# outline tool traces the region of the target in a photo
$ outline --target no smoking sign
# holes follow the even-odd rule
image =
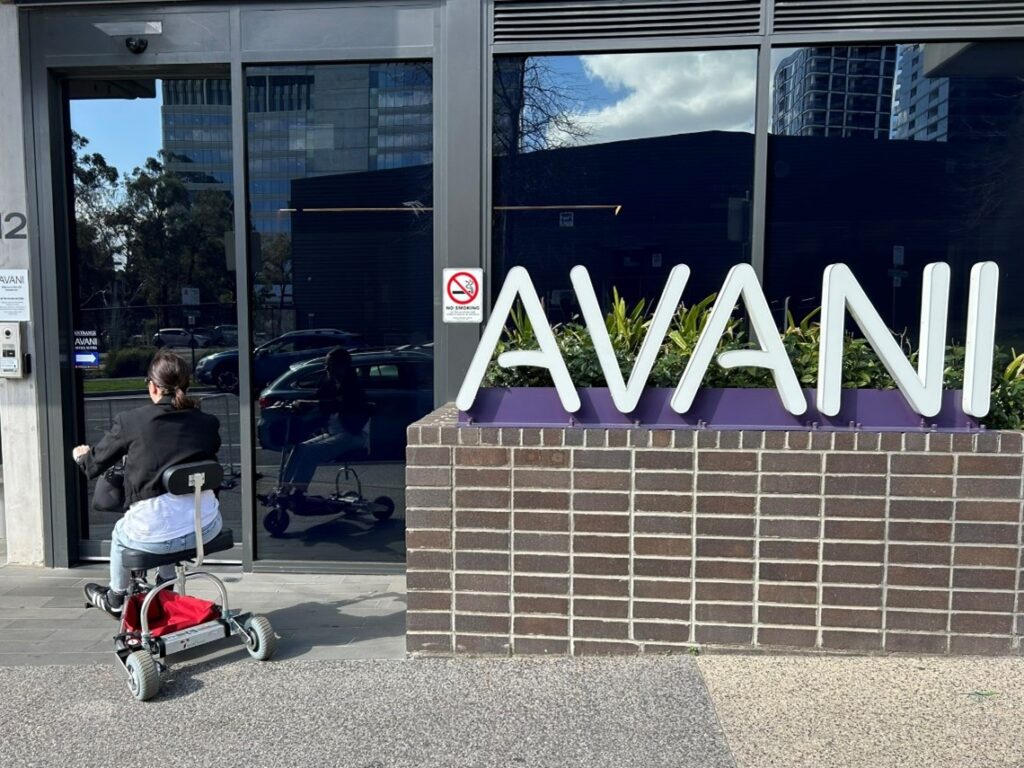
[[[442,302],[444,323],[481,323],[483,316],[483,270],[478,268],[443,269],[443,289]]]

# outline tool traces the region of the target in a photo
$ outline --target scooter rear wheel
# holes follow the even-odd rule
[[[373,503],[376,507],[372,513],[377,520],[382,521],[389,519],[393,515],[395,508],[394,501],[389,497],[381,496],[374,499]]]
[[[248,651],[253,658],[260,661],[269,660],[277,650],[277,638],[268,619],[261,615],[253,615],[245,624],[244,628],[250,639],[250,643],[247,647]]]

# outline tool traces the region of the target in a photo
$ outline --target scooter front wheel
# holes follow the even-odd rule
[[[273,536],[281,536],[287,529],[290,522],[290,517],[287,511],[279,507],[275,507],[265,515],[263,522],[265,529]]]
[[[129,688],[138,701],[147,701],[158,694],[160,686],[160,679],[158,667],[154,659],[147,651],[139,650],[131,653],[127,658],[125,664],[129,677]]]

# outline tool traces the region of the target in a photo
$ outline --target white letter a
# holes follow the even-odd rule
[[[550,373],[564,410],[573,413],[580,409],[581,403],[538,296],[526,269],[522,267],[513,267],[507,275],[457,397],[456,404],[459,410],[468,411],[473,404],[516,297],[520,297],[539,344],[540,350],[520,350],[505,352],[498,356],[498,364],[505,368],[524,366],[547,368]]]

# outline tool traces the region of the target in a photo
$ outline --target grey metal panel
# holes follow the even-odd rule
[[[44,445],[48,445],[53,433],[60,434],[61,425],[55,421],[47,406],[47,402],[59,402],[60,394],[59,380],[48,374],[51,353],[47,331],[50,326],[51,295],[55,286],[43,254],[52,253],[52,233],[44,216],[48,163],[38,156],[48,154],[47,124],[49,103],[45,70],[37,66],[30,53],[31,17],[27,14],[19,14],[24,128],[28,201],[31,210],[26,211],[33,225],[29,230],[31,269],[44,278],[32,282],[34,350],[33,373],[37,380],[36,401],[39,428]],[[78,536],[69,532],[69,522],[63,506],[64,483],[54,483],[54,468],[49,450],[42,450],[40,458],[42,486],[44,541],[44,564],[49,567],[67,567],[73,558],[73,543]]]
[[[245,95],[245,83],[240,51],[236,45],[231,56],[232,170],[233,177],[236,290],[236,307],[238,330],[239,372],[239,444],[241,471],[240,493],[242,514],[241,553],[244,570],[251,570],[255,555],[255,439],[251,365],[243,365],[241,361],[250,361],[252,352],[250,294],[251,255],[249,248],[247,213],[247,185]],[[231,11],[232,40],[238,40],[241,23],[239,10]]]
[[[1024,23],[1024,2],[1019,0],[775,0],[773,31],[805,31],[867,28],[967,26],[986,26]]]
[[[318,50],[314,56],[303,50],[288,50],[248,52],[243,55],[245,65],[264,64],[319,63],[341,63],[353,61],[358,62],[407,59],[430,59],[434,52],[434,46],[406,46],[400,47],[387,46],[383,47],[373,47]]]
[[[811,32],[776,32],[770,36],[773,47],[794,47],[810,45],[856,43],[876,44],[890,42],[926,42],[934,40],[963,41],[962,40],[1012,39],[1024,37],[1024,24],[992,27],[987,26],[965,28],[961,26],[937,27],[933,28],[905,26],[881,29],[842,29]]]
[[[323,60],[341,55],[351,58],[362,53],[375,56],[377,51],[399,48],[421,48],[429,50],[433,46],[434,14],[433,5],[378,5],[376,6],[340,5],[321,8],[278,8],[241,11],[241,46],[245,60],[250,60],[250,54],[284,52],[297,54],[299,62]]]
[[[766,41],[761,47],[758,58],[755,124],[755,144],[753,190],[751,209],[751,263],[761,282],[764,283],[764,266],[765,254],[768,163],[767,161],[768,134],[771,118],[771,45]]]
[[[480,126],[489,119],[483,108],[484,77],[490,76],[490,63],[485,54],[483,10],[479,0],[450,0],[439,16],[441,40],[435,60],[434,162],[435,198],[435,279],[434,283],[436,355],[435,402],[439,404],[453,400],[471,360],[479,338],[480,326],[472,324],[444,324],[441,320],[440,298],[442,268],[450,266],[474,267],[483,265],[482,219],[486,214],[482,205],[484,164],[490,162],[489,145],[484,142]]]
[[[48,66],[103,66],[116,65],[131,66],[178,63],[206,60],[214,58],[226,59],[230,49],[229,16],[227,11],[170,10],[160,7],[148,8],[125,8],[39,12],[39,28],[34,43],[44,49]],[[122,21],[159,21],[162,25],[162,34],[146,35],[148,46],[144,53],[134,55],[126,49],[124,36],[110,36],[95,25]]]
[[[66,263],[57,258],[57,253],[66,253],[66,242],[60,238],[56,220],[66,214],[62,160],[62,107],[58,82],[48,71],[37,49],[31,43],[38,28],[38,19],[29,17],[28,31],[30,57],[23,71],[31,74],[26,86],[32,102],[26,118],[32,121],[25,127],[34,174],[29,173],[28,184],[33,208],[29,218],[36,224],[31,236],[32,268],[43,278],[37,282],[39,295],[33,296],[34,307],[35,357],[33,361],[33,374],[37,380],[39,424],[45,446],[41,456],[41,470],[44,484],[43,497],[46,503],[46,564],[65,568],[77,560],[78,531],[76,480],[65,452],[75,420],[75,407],[71,393],[71,375],[62,341],[71,335],[63,330],[60,307],[67,302]]]
[[[758,47],[764,36],[756,33],[745,35],[726,35],[682,37],[661,37],[606,39],[584,38],[579,39],[550,41],[494,42],[491,48],[494,55],[529,54],[572,54],[610,52],[663,51],[697,50],[706,49],[750,48]]]
[[[494,42],[502,42],[557,39],[598,38],[638,38],[654,36],[758,33],[760,29],[761,0],[578,0],[574,2],[559,2],[531,0],[494,0]]]

